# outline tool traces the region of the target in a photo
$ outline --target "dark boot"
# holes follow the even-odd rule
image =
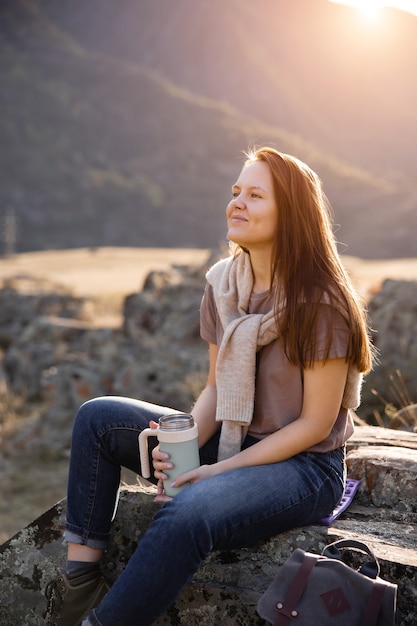
[[[107,592],[109,588],[98,570],[75,572],[69,575],[59,568],[56,579],[48,583],[45,592],[45,596],[48,602],[46,611],[44,615],[45,622],[45,626],[80,626],[82,620],[91,610],[97,606]]]

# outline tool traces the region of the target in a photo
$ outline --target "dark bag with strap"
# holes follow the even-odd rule
[[[279,570],[274,580],[260,599],[257,606],[258,613],[267,625],[280,626],[394,626],[395,618],[397,585],[382,580],[379,576],[379,564],[373,553],[367,545],[354,540],[341,540],[327,546],[320,557],[297,548]],[[342,561],[340,548],[364,553],[371,558],[357,570],[352,568]]]

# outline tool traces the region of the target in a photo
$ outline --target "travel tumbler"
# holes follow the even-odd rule
[[[177,476],[197,467],[200,465],[198,445],[198,429],[192,415],[180,412],[160,417],[158,428],[154,429],[148,428],[143,430],[139,436],[139,448],[141,464],[141,471],[144,478],[149,478],[151,474],[150,470],[148,448],[148,436],[157,436],[160,445],[160,449],[170,455],[169,461],[173,464],[173,470],[163,471],[169,478],[163,482],[165,493],[170,496],[175,496],[185,485],[181,487],[174,487],[170,486]]]

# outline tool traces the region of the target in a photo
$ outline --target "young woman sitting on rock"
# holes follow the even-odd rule
[[[99,562],[107,544],[118,493],[121,465],[139,473],[138,434],[147,427],[157,428],[158,419],[174,410],[123,397],[104,397],[91,400],[80,408],[74,425],[67,500],[67,523],[68,561],[47,588],[48,606],[44,623],[50,626],[149,626],[165,613],[210,551],[235,549],[265,540],[291,528],[314,523],[333,509],[343,494],[345,475],[345,443],[354,430],[350,409],[358,407],[362,374],[370,370],[372,357],[365,314],[344,271],[336,249],[327,202],[317,175],[300,160],[265,146],[250,153],[232,189],[232,197],[226,209],[227,237],[231,244],[231,254],[210,268],[201,306],[201,337],[209,343],[209,370],[207,384],[191,410],[198,427],[201,466],[178,477],[175,486],[188,485],[172,499],[163,492],[163,483],[172,460],[156,446],[153,450],[153,480],[158,486],[157,500],[162,505],[120,577],[109,591],[100,573]]]

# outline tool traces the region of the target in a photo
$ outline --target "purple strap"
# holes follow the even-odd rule
[[[376,581],[375,581],[373,585],[372,590],[367,603],[362,621],[361,626],[376,626],[379,614],[382,604],[386,587],[382,584]]]
[[[323,518],[319,520],[318,524],[320,525],[329,526],[346,510],[351,503],[360,485],[361,481],[349,478],[346,481],[343,495],[337,506],[335,508],[332,513]]]
[[[305,588],[309,576],[319,557],[314,555],[306,554],[305,553],[304,558],[290,587],[285,598],[281,601],[278,601],[275,606],[275,610],[279,612],[273,626],[286,626],[290,620],[294,620],[297,618],[298,614],[297,606]]]

